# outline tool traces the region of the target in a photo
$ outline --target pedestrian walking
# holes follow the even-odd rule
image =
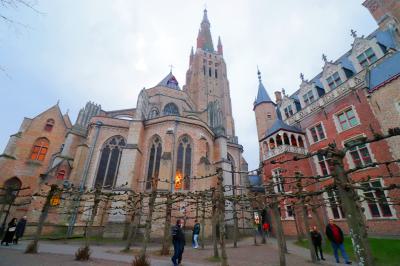
[[[1,240],[1,245],[3,245],[3,243],[6,243],[6,247],[7,245],[8,247],[9,243],[12,243],[15,233],[17,220],[18,219],[14,218],[8,223],[8,227],[4,237],[2,241]]]
[[[344,248],[344,243],[343,245],[344,239],[343,232],[340,227],[335,224],[332,218],[331,220],[330,218],[329,223],[326,227],[326,235],[329,240],[330,240],[334,253],[335,258],[337,263],[340,263],[339,258],[338,251],[339,249],[341,253],[343,258],[344,259],[346,264],[352,264]]]
[[[263,230],[266,236],[269,237],[269,234],[270,226],[268,222],[264,222],[263,225]]]
[[[192,244],[193,248],[197,249],[198,247],[198,239],[200,232],[200,222],[199,224],[197,219],[196,218],[195,223],[193,230],[193,242]]]
[[[14,244],[18,244],[18,240],[23,237],[27,221],[27,217],[25,216],[23,216],[18,222],[16,226],[14,242]]]
[[[185,241],[185,237],[184,233],[182,229],[182,220],[178,219],[175,226],[173,227],[172,232],[172,241],[174,248],[174,254],[171,259],[173,263],[174,266],[179,266],[177,265],[181,264],[183,252],[184,252]]]
[[[316,226],[313,226],[310,230],[311,237],[313,246],[314,246],[315,252],[318,261],[319,260],[325,260],[322,249],[322,237]],[[318,249],[319,251],[320,257],[318,254]]]

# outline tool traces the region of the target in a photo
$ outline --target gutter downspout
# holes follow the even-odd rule
[[[99,121],[98,120],[95,124],[95,126],[96,130],[94,139],[92,144],[90,148],[89,155],[85,163],[83,174],[83,177],[80,183],[79,189],[79,193],[76,202],[75,200],[75,205],[73,211],[68,227],[67,233],[67,237],[71,237],[72,236],[77,217],[78,210],[80,203],[81,198],[84,191],[85,184],[86,184],[89,167],[91,161],[93,156],[94,149],[96,145],[100,131],[100,128],[103,123]]]

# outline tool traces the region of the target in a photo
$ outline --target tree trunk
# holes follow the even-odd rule
[[[373,258],[368,240],[368,236],[364,216],[360,206],[360,199],[353,187],[352,188],[350,179],[345,172],[342,161],[345,155],[343,152],[337,150],[334,145],[329,145],[332,152],[332,159],[334,166],[334,173],[333,175],[335,184],[338,189],[342,205],[346,216],[355,255],[360,266],[370,266],[374,265]]]
[[[161,251],[161,255],[168,255],[170,251],[170,247],[171,239],[170,240],[171,232],[171,222],[172,216],[171,218],[172,212],[172,194],[170,193],[168,193],[166,199],[166,203],[165,222],[164,228],[163,245]]]
[[[131,246],[132,245],[136,235],[137,224],[140,223],[140,215],[141,209],[143,202],[143,197],[140,193],[139,199],[136,200],[132,207],[133,208],[133,212],[130,223],[130,228],[127,239],[127,242],[124,250],[127,251],[129,251]],[[135,219],[137,214],[139,214],[139,218],[137,219]],[[140,205],[140,209],[138,210],[137,211],[138,204]]]
[[[233,235],[233,247],[236,248],[237,248],[238,236],[238,224],[237,209],[236,196],[235,189],[234,191],[233,208],[233,218],[234,222]]]
[[[217,169],[219,170],[218,177],[218,198],[219,206],[218,211],[219,213],[218,218],[219,216],[220,232],[220,239],[221,259],[221,266],[228,266],[228,261],[226,252],[225,239],[225,200],[223,182],[223,174],[222,169]]]
[[[204,249],[205,243],[205,222],[206,210],[205,206],[206,202],[205,201],[206,197],[204,195],[202,198],[202,212],[201,229],[201,248]]]
[[[274,224],[276,235],[278,245],[280,266],[286,266],[286,263],[285,254],[287,251],[286,247],[285,240],[283,237],[283,231],[282,224],[280,218],[280,213],[278,207],[278,203],[276,197],[277,196],[273,196],[272,201],[272,208],[274,219],[273,218],[275,225]]]
[[[149,210],[148,211],[148,215],[146,219],[145,229],[143,241],[142,248],[140,255],[142,257],[146,256],[147,247],[150,240],[150,236],[152,224],[152,218],[154,210],[155,201],[157,196],[157,188],[158,180],[157,178],[153,178],[152,183],[152,191],[149,200],[148,206]]]
[[[39,220],[36,233],[35,233],[33,241],[29,244],[26,251],[30,253],[37,253],[38,247],[38,242],[40,238],[44,223],[47,217],[50,206],[50,202],[54,195],[57,193],[58,189],[57,185],[52,184],[50,190],[47,195],[44,206],[43,206]]]
[[[218,249],[217,230],[217,211],[216,200],[215,191],[213,191],[212,194],[212,234],[214,257],[217,258],[219,257]]]
[[[306,230],[306,231],[310,229],[309,220],[308,222],[307,208],[305,204],[304,203],[304,199],[301,199],[301,204],[303,219]],[[307,233],[308,246],[310,254],[311,261],[314,263],[316,262],[316,254],[315,254],[313,245],[310,232]]]
[[[325,246],[326,244],[325,233],[325,229],[322,222],[320,217],[316,209],[313,206],[312,211],[314,217],[315,217],[318,229],[321,234],[322,240],[323,245]]]

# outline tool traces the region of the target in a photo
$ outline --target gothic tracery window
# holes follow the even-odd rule
[[[159,112],[157,108],[153,108],[150,112],[149,115],[149,119],[151,119],[159,116]]]
[[[49,141],[45,138],[38,138],[34,144],[30,158],[31,160],[35,160],[42,161],[44,160],[48,150],[49,145]]]
[[[192,162],[192,147],[190,142],[188,136],[185,136],[180,139],[178,146],[175,179],[175,190],[190,190],[190,182]]]
[[[152,184],[151,182],[153,178],[158,178],[159,174],[160,163],[162,151],[162,145],[161,140],[157,135],[153,140],[150,147],[149,156],[149,161],[147,175],[146,189],[150,189]]]
[[[164,107],[163,112],[163,114],[166,115],[179,115],[179,110],[177,106],[173,103],[169,103]]]
[[[110,188],[114,187],[116,180],[118,172],[122,151],[126,144],[125,139],[121,136],[114,136],[109,139],[104,143],[101,151],[100,160],[98,167],[97,172],[95,183],[95,186]]]

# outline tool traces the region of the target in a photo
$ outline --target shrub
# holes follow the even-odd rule
[[[91,252],[89,246],[85,245],[84,247],[80,247],[75,254],[75,259],[79,261],[85,261],[89,260]]]
[[[132,266],[150,266],[150,261],[149,261],[147,256],[145,255],[136,255],[132,263]]]
[[[37,247],[36,243],[32,242],[28,244],[26,248],[25,253],[29,254],[33,254],[37,253]]]

